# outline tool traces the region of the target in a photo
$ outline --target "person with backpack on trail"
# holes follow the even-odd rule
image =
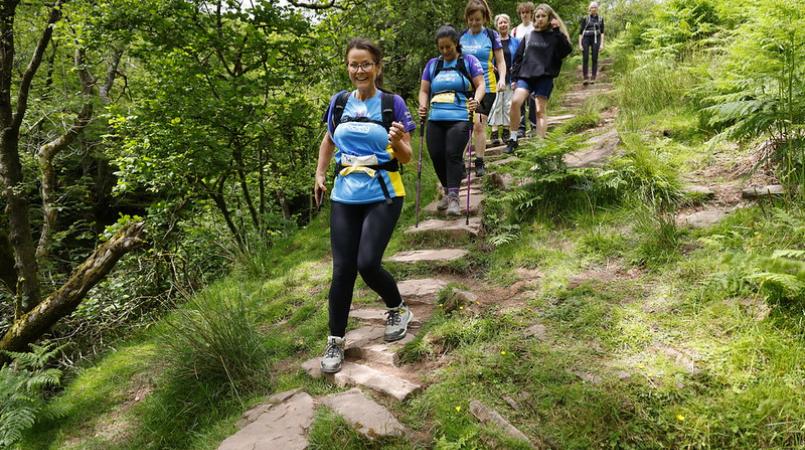
[[[492,145],[496,146],[501,144],[500,136],[498,128],[500,126],[503,130],[503,142],[508,141],[509,135],[509,113],[513,91],[511,87],[511,78],[510,76],[513,57],[519,45],[520,40],[509,35],[511,23],[511,18],[506,14],[498,14],[494,21],[497,29],[501,37],[501,41],[507,70],[506,85],[503,90],[498,92],[489,117],[489,122],[492,132]]]
[[[427,116],[427,146],[435,170],[445,194],[437,204],[437,210],[445,211],[448,216],[461,216],[459,197],[460,184],[463,177],[463,153],[470,138],[470,119],[468,113],[476,110],[485,96],[484,72],[479,60],[471,55],[463,55],[458,32],[450,25],[444,25],[436,31],[436,45],[441,56],[429,60],[423,71],[420,85],[418,114],[424,120]]]
[[[567,29],[561,19],[551,7],[546,4],[541,4],[535,8],[535,30],[521,42],[515,55],[512,70],[512,78],[517,82],[510,112],[511,124],[518,123],[521,106],[528,96],[533,95],[537,98],[537,130],[539,137],[544,138],[546,133],[547,126],[546,119],[546,109],[548,100],[553,89],[553,79],[559,75],[561,68],[562,60],[570,54],[572,50]],[[510,153],[518,146],[516,133],[512,133],[505,152]]]
[[[587,85],[595,82],[597,77],[599,52],[604,50],[604,19],[598,15],[599,4],[594,1],[589,4],[588,11],[589,14],[582,19],[580,24],[579,47],[583,55],[583,84]],[[592,77],[588,78],[588,60],[592,59]]]
[[[533,17],[535,6],[533,2],[520,2],[517,7],[517,13],[521,20],[520,24],[514,28],[511,35],[521,41],[534,30]],[[528,118],[531,125],[531,134],[536,134],[536,103],[533,97],[529,96],[527,103],[528,109]],[[526,136],[526,105],[525,102],[521,108],[521,116],[520,125],[518,131],[518,137],[522,138]],[[504,141],[508,141],[507,137]]]
[[[384,337],[387,342],[403,339],[413,315],[401,298],[395,279],[381,265],[382,257],[402,210],[405,191],[399,170],[401,165],[410,161],[412,154],[410,133],[416,126],[401,97],[381,90],[383,65],[381,49],[367,39],[357,38],[349,42],[346,52],[346,68],[355,90],[340,92],[332,96],[325,114],[327,131],[320,145],[314,188],[316,203],[320,205],[326,192],[326,175],[331,159],[335,158],[335,178],[331,195],[330,237],[333,261],[332,281],[329,292],[329,335],[321,366],[322,373],[334,373],[340,371],[344,359],[345,335],[355,282],[358,272],[369,287],[379,294],[385,303],[387,317]]]
[[[474,151],[477,157],[474,161],[476,176],[480,177],[485,174],[484,157],[486,145],[486,122],[497,93],[505,87],[506,69],[502,46],[499,35],[495,31],[485,27],[486,23],[490,22],[492,14],[486,0],[469,0],[466,5],[464,15],[468,28],[461,35],[459,40],[463,50],[463,54],[475,56],[481,63],[484,70],[485,88],[486,93],[476,112],[473,127],[473,133]]]

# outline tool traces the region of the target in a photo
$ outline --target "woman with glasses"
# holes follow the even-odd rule
[[[321,366],[322,373],[335,373],[341,369],[344,358],[345,334],[355,281],[359,272],[367,285],[381,296],[387,308],[385,341],[402,340],[413,316],[402,300],[395,279],[381,265],[382,257],[402,209],[405,192],[399,170],[400,166],[411,159],[410,132],[416,128],[404,102],[399,96],[382,91],[382,52],[376,45],[364,38],[350,40],[346,52],[346,63],[349,77],[355,90],[338,92],[332,97],[325,115],[327,131],[320,145],[314,188],[317,206],[326,192],[326,175],[331,159],[335,158],[336,173],[331,196],[330,234],[333,262],[333,271],[329,297],[329,335]]]

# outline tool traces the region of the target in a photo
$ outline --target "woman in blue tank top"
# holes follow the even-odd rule
[[[480,63],[473,55],[462,55],[458,32],[450,24],[439,28],[436,34],[436,43],[441,56],[430,60],[423,71],[419,94],[419,107],[418,112],[421,119],[428,117],[427,134],[427,146],[434,168],[443,188],[444,196],[437,205],[438,211],[445,211],[450,216],[457,216],[461,214],[458,196],[463,172],[463,152],[469,139],[470,120],[468,112],[476,110],[485,94],[484,74]]]
[[[332,280],[328,298],[329,306],[329,335],[321,366],[323,373],[334,373],[340,370],[344,359],[345,335],[355,280],[359,273],[368,286],[379,294],[387,307],[385,339],[391,341],[402,339],[413,316],[402,300],[395,280],[381,265],[382,256],[401,212],[405,193],[399,171],[399,164],[408,162],[411,158],[410,133],[415,126],[402,98],[379,90],[382,78],[382,54],[379,48],[366,39],[353,39],[347,46],[346,59],[349,78],[356,89],[352,92],[344,91],[333,96],[325,116],[328,130],[320,145],[314,188],[315,201],[320,204],[326,191],[326,175],[331,160],[335,156],[337,172],[331,196],[330,234],[333,262]]]

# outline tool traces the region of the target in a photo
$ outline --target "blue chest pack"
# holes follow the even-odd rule
[[[337,127],[341,124],[351,122],[363,122],[374,123],[380,125],[388,132],[394,121],[394,94],[383,91],[381,91],[381,106],[382,120],[378,121],[363,117],[356,118],[350,117],[343,117],[344,111],[351,95],[351,92],[345,90],[340,92],[333,106],[333,110],[331,116],[331,134],[334,135]],[[390,172],[402,172],[402,167],[395,158],[389,161],[381,164],[361,166],[375,171],[380,170],[384,170]],[[380,185],[387,203],[391,204],[392,200],[387,186],[382,176],[376,177]],[[335,167],[335,176],[337,176],[350,167],[337,161]]]

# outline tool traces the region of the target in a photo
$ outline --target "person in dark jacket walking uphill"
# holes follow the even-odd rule
[[[547,103],[553,88],[553,79],[560,74],[562,60],[570,54],[572,50],[567,30],[561,19],[549,5],[541,4],[535,8],[535,29],[521,41],[514,59],[512,70],[512,77],[516,84],[516,88],[512,101],[510,112],[510,124],[519,124],[520,108],[529,95],[534,95],[537,100],[537,128],[538,136],[544,138],[546,133],[546,111]],[[511,130],[506,152],[511,153],[517,146],[517,130]]]

